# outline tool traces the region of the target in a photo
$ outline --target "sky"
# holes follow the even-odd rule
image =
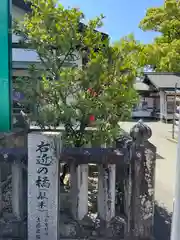
[[[144,43],[151,43],[156,35],[154,32],[144,32],[138,28],[139,23],[141,19],[145,16],[146,9],[152,7],[156,7],[162,5],[164,1],[162,0],[104,0],[60,0],[59,2],[66,7],[75,7],[80,8],[85,15],[88,20],[100,15],[102,13],[106,17],[104,20],[104,25],[101,30],[102,31],[109,34],[110,38],[111,38],[111,42],[118,41],[122,37],[131,33],[134,33],[136,39]]]

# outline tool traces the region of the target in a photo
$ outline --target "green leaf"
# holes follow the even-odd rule
[[[27,45],[29,49],[35,49],[39,56],[41,63],[41,67],[35,66],[31,66],[29,73],[29,79],[21,78],[16,81],[15,88],[23,92],[28,100],[36,111],[30,115],[31,120],[35,120],[42,129],[46,126],[50,128],[63,124],[66,130],[64,135],[66,143],[72,145],[81,146],[90,140],[97,144],[112,143],[120,130],[118,122],[129,117],[133,106],[137,100],[137,94],[133,88],[133,83],[136,76],[140,71],[143,60],[137,60],[137,56],[143,56],[144,46],[135,40],[133,34],[125,37],[111,47],[108,36],[104,41],[101,33],[94,30],[102,26],[104,16],[102,15],[89,21],[86,26],[80,25],[80,21],[85,17],[81,11],[76,9],[66,9],[56,1],[52,0],[31,0],[32,6],[32,13],[26,15],[24,21],[20,22],[16,22],[14,32],[28,39]],[[85,129],[89,126],[89,116],[93,114],[95,118],[96,131],[87,132]],[[82,61],[82,56],[88,60],[87,64],[77,67],[76,63]],[[87,91],[92,88],[92,92]]]
[[[180,72],[180,66],[179,62],[180,58],[180,2],[175,0],[166,0],[161,7],[153,8],[148,9],[144,18],[140,23],[140,28],[145,31],[155,31],[161,33],[153,42],[153,43],[146,46],[145,45],[143,53],[140,58],[143,59],[144,64],[150,65],[156,68],[157,71]]]

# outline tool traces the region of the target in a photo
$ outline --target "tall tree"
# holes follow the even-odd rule
[[[16,90],[24,93],[26,101],[29,100],[36,111],[30,115],[31,120],[35,120],[40,127],[56,128],[57,126],[64,125],[65,129],[65,139],[68,144],[75,146],[82,146],[90,139],[100,144],[105,143],[109,143],[118,135],[120,128],[118,122],[129,117],[131,113],[132,106],[136,103],[137,95],[133,87],[133,83],[137,73],[137,67],[134,60],[134,54],[139,51],[139,47],[138,43],[130,38],[123,38],[117,46],[110,46],[108,37],[102,37],[102,34],[94,29],[99,29],[102,25],[103,16],[101,16],[89,21],[86,25],[81,24],[84,18],[84,14],[77,9],[66,9],[55,0],[30,0],[32,12],[27,14],[22,22],[15,22],[14,28],[14,32],[23,37],[21,43],[29,49],[35,49],[41,62],[41,67],[31,66],[28,79],[20,78],[16,80],[15,86]],[[96,129],[94,132],[86,131],[88,126],[93,126],[93,122]],[[81,59],[86,59],[83,65]],[[80,65],[76,66],[78,61]]]
[[[165,0],[163,6],[148,9],[144,18],[140,23],[140,28],[145,31],[154,31],[160,34],[156,37],[153,43],[148,45],[144,47],[143,58],[144,64],[148,64],[154,67],[158,71],[169,71],[180,72],[180,0]]]

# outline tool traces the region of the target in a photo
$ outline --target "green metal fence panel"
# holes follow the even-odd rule
[[[6,132],[11,130],[11,98],[11,64],[12,66],[11,53],[12,50],[11,45],[12,40],[11,37],[11,24],[12,20],[11,15],[11,0],[0,0],[0,132]]]

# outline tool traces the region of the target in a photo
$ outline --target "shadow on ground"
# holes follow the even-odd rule
[[[156,159],[159,160],[166,159],[157,153],[156,154]]]
[[[170,240],[171,224],[171,222],[172,214],[168,213],[168,211],[164,208],[157,205],[159,204],[156,204],[155,206],[155,210],[154,227],[154,234],[155,240]]]

